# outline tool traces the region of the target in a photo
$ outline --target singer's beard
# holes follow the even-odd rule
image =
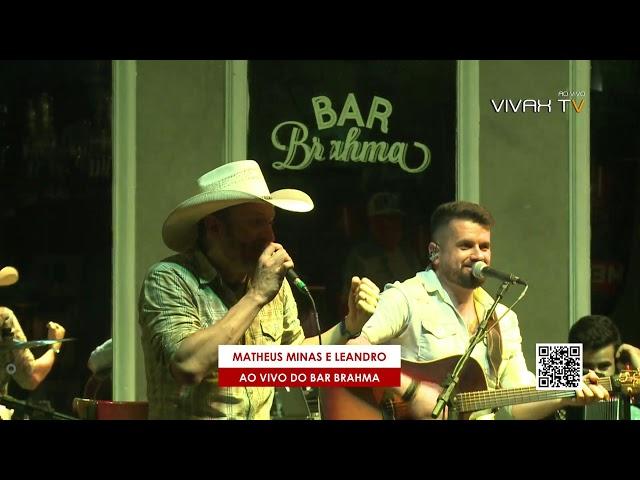
[[[252,275],[256,268],[259,258],[265,249],[270,243],[270,241],[260,239],[248,242],[241,240],[236,235],[227,235],[222,242],[224,246],[225,255],[234,268],[248,275]]]
[[[467,289],[474,289],[479,287],[483,285],[486,279],[479,279],[473,276],[472,273],[471,268],[466,268],[463,265],[460,269],[452,271],[450,275],[451,282],[460,286]]]
[[[463,275],[464,279],[464,281],[468,284],[464,286],[467,288],[474,289],[479,287],[483,285],[485,281],[485,278],[481,279],[477,278],[470,273],[467,275]]]

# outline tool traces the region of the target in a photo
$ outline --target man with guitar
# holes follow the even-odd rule
[[[464,353],[485,312],[493,303],[491,296],[480,287],[484,280],[473,277],[472,268],[476,262],[481,261],[489,265],[491,261],[491,228],[494,223],[493,217],[485,208],[473,203],[459,201],[446,203],[436,209],[431,218],[432,241],[428,244],[430,267],[405,281],[388,284],[381,296],[375,313],[364,326],[359,337],[348,343],[353,344],[401,344],[403,358],[412,362],[430,362]],[[497,306],[486,341],[476,346],[471,357],[480,366],[489,389],[510,389],[535,385],[535,377],[527,368],[521,346],[521,337],[516,314],[502,305]],[[509,408],[511,415],[517,419],[540,419],[567,405],[583,405],[590,402],[609,398],[608,391],[598,384],[597,375],[590,371],[573,397],[515,404]],[[402,398],[411,418],[429,418],[440,391],[439,382],[403,373],[401,385],[394,393]],[[493,413],[489,413],[482,418],[493,418]]]

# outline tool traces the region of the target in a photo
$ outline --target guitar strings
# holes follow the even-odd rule
[[[538,391],[534,386],[500,390],[490,390],[460,393],[456,395],[456,402],[462,411],[474,411],[481,408],[470,408],[475,403],[484,408],[488,408],[492,404],[491,399],[494,398],[498,400],[506,400],[510,398],[519,399],[523,399],[534,392],[539,392],[539,395],[532,397],[531,401],[538,399],[544,399],[544,397],[559,398],[574,395],[575,390],[559,390],[555,393],[551,390]],[[608,390],[612,391],[612,381],[611,377],[599,378],[598,383]]]

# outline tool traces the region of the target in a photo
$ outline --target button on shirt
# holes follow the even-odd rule
[[[139,303],[139,320],[142,331],[142,343],[145,360],[150,419],[269,419],[274,393],[273,387],[219,387],[217,371],[213,371],[197,385],[179,385],[170,374],[170,363],[183,340],[195,332],[214,324],[226,315],[228,311],[239,299],[223,282],[216,270],[200,250],[192,250],[168,258],[151,267],[143,283]],[[305,339],[298,317],[297,307],[289,285],[286,279],[275,298],[261,309],[240,342],[249,345],[298,345]]]

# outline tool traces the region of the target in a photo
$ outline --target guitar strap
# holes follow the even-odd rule
[[[494,311],[492,316],[489,321],[487,340],[487,352],[489,360],[490,372],[491,376],[496,379],[495,389],[499,388],[500,380],[498,376],[499,367],[502,360],[502,345],[500,327],[496,312]]]

